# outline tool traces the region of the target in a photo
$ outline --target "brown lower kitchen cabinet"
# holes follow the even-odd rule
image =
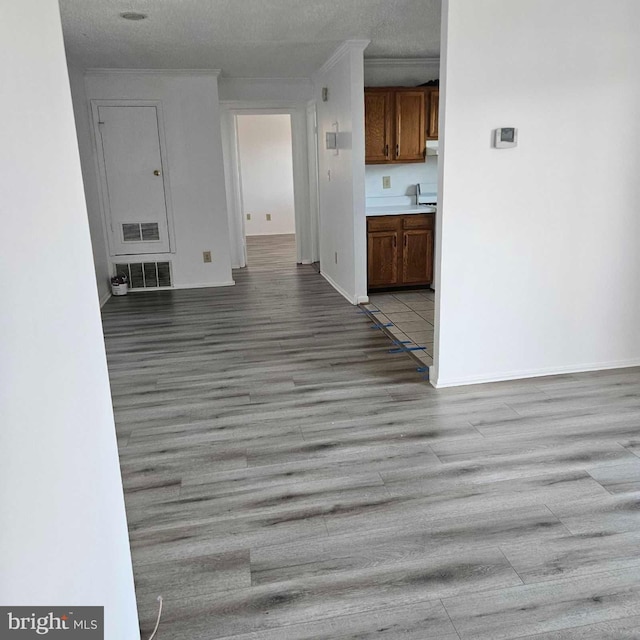
[[[416,214],[377,216],[367,217],[368,271],[368,290],[377,289],[427,285],[431,284],[433,279],[434,213]]]

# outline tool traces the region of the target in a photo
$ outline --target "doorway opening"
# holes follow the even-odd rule
[[[264,262],[296,262],[296,233],[291,114],[247,114],[236,116],[236,122],[240,192],[240,209],[244,242],[246,247],[246,262],[248,266],[257,266]]]
[[[307,105],[248,101],[222,101],[222,132],[232,268],[237,269],[247,266],[247,237],[250,244],[275,242],[276,235],[286,236],[291,234],[275,234],[278,229],[273,205],[265,204],[260,200],[268,201],[267,194],[282,193],[282,180],[278,177],[266,181],[267,192],[255,186],[260,182],[253,179],[250,166],[248,177],[246,168],[242,168],[240,143],[248,139],[253,146],[262,145],[262,154],[266,155],[268,168],[272,172],[286,164],[288,177],[292,175],[293,182],[294,236],[291,243],[295,247],[293,262],[299,264],[312,264],[318,260],[319,252],[317,181],[317,153],[315,119],[315,102]],[[271,135],[268,116],[286,116],[281,122],[288,123],[289,134],[286,149],[287,161],[278,162],[274,157],[282,157],[285,153],[283,143],[268,140]],[[243,118],[253,116],[254,123],[258,123],[257,132],[251,128]],[[238,127],[249,130],[250,135],[244,137]],[[253,222],[261,223],[257,230]],[[280,149],[279,153],[274,152],[276,145]],[[262,235],[265,230],[272,234]]]

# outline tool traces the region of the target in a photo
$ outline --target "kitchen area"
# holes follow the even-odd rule
[[[438,115],[439,95],[438,80],[415,87],[365,87],[367,257],[367,278],[370,303],[364,307],[371,313],[375,323],[396,343],[396,349],[407,352],[427,367],[433,365],[434,297],[433,291],[435,222],[437,207]]]

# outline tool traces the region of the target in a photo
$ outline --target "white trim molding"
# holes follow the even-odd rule
[[[333,288],[347,300],[350,304],[355,305],[359,304],[360,298],[355,298],[339,285],[329,276],[325,273],[321,271],[320,274]]]
[[[246,249],[236,117],[240,115],[288,114],[291,118],[296,248],[296,262],[312,261],[311,237],[312,237],[309,187],[306,112],[306,105],[288,102],[268,101],[232,101],[220,101],[225,181],[227,188],[227,203],[231,248],[232,268],[240,268],[246,266]]]
[[[125,68],[87,68],[84,73],[86,75],[106,75],[119,74],[134,75],[138,74],[143,75],[205,75],[219,77],[221,73],[221,69],[147,69]]]
[[[222,83],[231,82],[239,82],[243,84],[254,84],[258,85],[267,84],[278,83],[298,85],[311,85],[311,79],[303,77],[246,77],[221,75],[218,80]]]
[[[315,72],[314,76],[323,74],[333,67],[343,56],[352,51],[359,51],[364,52],[364,51],[371,41],[363,39],[355,39],[353,40],[348,40],[342,43],[319,69]]]
[[[441,380],[438,376],[430,380],[431,384],[437,389],[450,387],[525,379],[540,377],[614,369],[630,368],[640,366],[640,359],[596,363],[591,363],[561,367],[552,367],[536,369],[513,371],[461,378],[450,380]],[[435,370],[430,366],[430,372]]]
[[[236,285],[235,280],[226,281],[209,283],[194,283],[190,284],[174,285],[171,289],[189,289],[212,288],[232,286]]]

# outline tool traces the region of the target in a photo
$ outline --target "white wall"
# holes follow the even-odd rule
[[[93,147],[89,135],[78,135],[78,144],[81,161],[83,182],[91,237],[95,271],[99,297],[103,304],[111,294],[109,280],[111,273],[104,229],[100,213],[98,185],[93,156]],[[73,102],[76,127],[77,132],[85,132],[90,130],[90,112],[84,88],[84,74],[82,70],[69,65],[69,77]]]
[[[311,80],[306,78],[228,78],[220,77],[219,82],[219,96],[221,101],[233,101],[258,102],[273,101],[289,105],[296,104],[303,105],[313,98],[313,86]]]
[[[364,97],[363,52],[368,43],[364,41],[346,41],[319,71],[314,79],[318,113],[319,159],[320,239],[320,258],[321,272],[338,291],[354,304],[367,299],[366,266],[365,166],[364,161]],[[339,154],[325,148],[325,133],[333,131],[334,123],[338,125]],[[328,87],[328,102],[322,102],[322,87]]]
[[[437,156],[428,156],[424,163],[390,165],[366,165],[365,174],[366,198],[371,198],[403,196],[415,196],[417,183],[433,184],[433,191],[437,191],[438,171]],[[389,176],[391,180],[391,188],[384,190],[382,180],[383,176]]]
[[[146,254],[144,260],[172,260],[175,287],[214,286],[232,284],[225,186],[216,73],[148,72],[113,72],[88,72],[85,81],[87,99],[158,100],[162,101],[169,167],[165,175],[170,185],[175,225],[176,249],[174,254]],[[95,155],[93,131],[83,127],[79,132],[81,150],[91,143]],[[202,251],[212,251],[212,263],[203,263]],[[89,207],[90,215],[95,216],[99,208],[92,198]],[[89,170],[85,158],[85,171],[95,170],[95,162]],[[123,258],[112,258],[110,262],[120,262]],[[76,111],[84,107],[76,103]]]
[[[387,59],[365,59],[364,66],[364,81],[366,87],[403,86],[417,86],[439,78],[440,64],[438,58],[428,59],[399,60]]]
[[[444,138],[440,141],[442,174],[438,242],[442,263],[436,284],[439,294],[435,383],[439,386],[560,372],[640,364],[640,141],[640,40],[636,31],[640,20],[640,4],[635,0],[563,0],[450,0],[445,6],[445,69],[441,115],[444,119]],[[518,126],[520,141],[517,149],[497,150],[490,148],[491,130],[501,126]]]
[[[289,115],[237,115],[237,125],[245,235],[295,234],[294,191],[292,153],[291,120]],[[265,218],[268,213],[271,217],[270,222]],[[249,221],[246,214],[250,214]]]
[[[0,602],[5,605],[105,605],[106,638],[139,639],[131,562],[93,260],[57,0],[0,1],[0,39],[4,45],[0,65],[0,111],[4,125],[0,150],[0,213],[5,241],[0,256],[0,270],[4,273],[0,325],[0,413],[0,480],[2,572]]]

